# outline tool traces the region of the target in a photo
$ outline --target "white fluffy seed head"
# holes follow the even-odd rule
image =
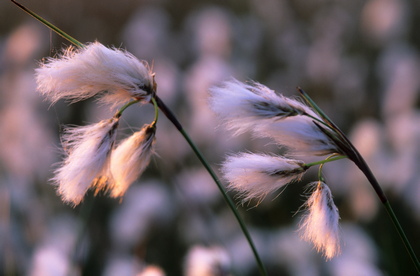
[[[236,155],[228,156],[222,167],[222,172],[225,178],[228,182],[228,188],[238,192],[243,201],[248,201],[252,199],[262,200],[266,195],[279,189],[289,183],[300,179],[306,170],[304,163],[298,160],[290,159],[281,156],[277,156],[247,153],[241,153]]]
[[[153,153],[153,146],[155,139],[155,124],[145,126],[139,131],[135,133],[120,143],[117,148],[113,152],[111,158],[111,164],[110,169],[112,177],[110,188],[111,189],[110,193],[112,197],[119,197],[123,195],[129,187],[144,171],[150,162],[150,159]]]
[[[260,123],[253,128],[253,135],[259,137],[270,137],[280,145],[285,147],[294,155],[312,155],[321,156],[334,153],[340,153],[341,151],[333,141],[313,123],[313,119],[306,116],[296,116],[278,120],[274,119],[261,121]]]
[[[319,181],[309,184],[312,191],[312,193],[305,204],[307,209],[306,213],[303,217],[299,229],[302,239],[313,243],[317,251],[323,253],[327,260],[334,257],[340,253],[339,223],[339,215],[338,210],[334,203],[330,189],[325,183]]]
[[[110,154],[116,138],[116,131],[119,120],[118,118],[113,118],[108,120],[104,120],[96,124],[80,127],[67,128],[64,133],[63,138],[63,146],[67,154],[65,159],[59,168],[55,171],[55,175],[52,179],[53,183],[58,186],[57,191],[65,202],[75,205],[80,203],[88,189],[94,186],[97,178],[107,174]]]
[[[275,140],[278,144],[287,148],[294,154],[300,154],[323,155],[340,152],[334,142],[322,131],[314,124],[313,119],[322,120],[311,108],[296,100],[288,98],[278,94],[261,84],[257,83],[246,84],[233,79],[226,82],[220,87],[214,87],[210,89],[210,105],[214,112],[216,112],[224,122],[227,128],[233,130],[237,135],[249,130],[256,137],[269,137]]]
[[[140,61],[131,54],[123,50],[112,48],[108,48],[98,42],[94,42],[81,49],[68,48],[62,55],[57,58],[50,58],[36,69],[37,90],[53,103],[61,99],[65,99],[75,102],[89,98],[101,93],[101,101],[115,105],[125,102],[131,98],[139,99],[146,102],[150,101],[154,88],[154,81],[153,76],[146,62]]]
[[[253,82],[249,84],[243,83],[233,79],[223,83],[221,86],[210,88],[210,105],[213,111],[220,116],[225,123],[228,129],[234,130],[236,134],[252,129],[264,119],[281,119],[306,113],[313,114],[313,111],[305,105],[295,100],[288,98],[276,93],[267,87],[261,84]]]

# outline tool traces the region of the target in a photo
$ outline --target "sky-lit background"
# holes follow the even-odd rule
[[[296,95],[296,86],[302,87],[349,137],[364,157],[386,192],[416,252],[420,255],[420,31],[420,2],[392,0],[314,0],[262,0],[194,1],[190,0],[110,1],[65,1],[27,0],[21,2],[83,43],[97,40],[108,46],[122,47],[153,65],[160,96],[174,112],[216,171],[227,154],[241,151],[278,152],[278,148],[265,140],[254,140],[247,134],[235,137],[223,129],[207,105],[208,88],[232,77],[243,81],[254,80],[288,96]],[[109,117],[113,112],[92,100],[72,105],[62,102],[50,107],[36,92],[34,70],[42,58],[55,55],[70,44],[9,2],[4,0],[0,4],[0,275],[145,275],[152,264],[157,275],[178,275],[199,276],[197,272],[187,275],[188,266],[212,259],[222,271],[226,270],[235,275],[259,275],[255,261],[234,217],[211,179],[181,136],[162,114],[157,129],[156,155],[145,173],[131,188],[121,201],[91,194],[76,208],[63,204],[49,183],[55,163],[61,160],[60,132],[64,124],[85,125]],[[353,164],[345,159],[325,166],[325,176],[340,212],[343,247],[341,256],[327,262],[306,242],[300,240],[297,231],[306,183],[316,180],[316,170],[311,171],[301,182],[289,185],[284,192],[266,198],[256,209],[254,204],[241,206],[238,201],[238,209],[245,220],[270,275],[333,275],[344,276],[415,275],[415,270],[398,236],[372,188]],[[125,137],[153,119],[153,107],[135,105],[124,113],[119,136]]]

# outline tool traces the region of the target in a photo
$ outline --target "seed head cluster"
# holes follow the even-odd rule
[[[122,197],[129,187],[143,172],[148,165],[153,152],[156,128],[155,123],[143,127],[140,131],[136,132],[116,146],[117,129],[121,114],[117,112],[114,117],[92,125],[66,128],[62,138],[62,142],[66,157],[59,165],[52,180],[53,184],[57,186],[57,191],[64,201],[73,205],[79,204],[83,199],[87,191],[91,189],[97,192],[101,190],[108,190],[111,197]],[[133,99],[141,103],[149,103],[155,92],[154,76],[151,72],[147,63],[139,60],[131,54],[120,49],[106,47],[97,41],[79,49],[69,48],[56,58],[49,58],[36,69],[37,90],[53,104],[62,99],[68,100],[72,103],[96,96],[100,101],[116,106],[126,103]]]
[[[287,150],[287,157],[274,154],[248,153],[239,153],[235,155],[229,155],[223,163],[221,170],[228,183],[228,189],[235,191],[238,195],[245,202],[255,199],[258,203],[267,195],[277,191],[289,183],[299,181],[310,166],[295,158],[307,156],[343,155],[343,151],[337,141],[334,130],[316,110],[296,99],[292,99],[279,94],[265,86],[256,82],[244,83],[231,79],[221,85],[210,89],[210,106],[227,128],[233,131],[234,136],[248,131],[255,137],[264,137],[272,139],[279,147]],[[331,191],[324,182],[319,182],[311,191],[311,195],[304,206],[307,211],[303,218],[300,229],[301,237],[305,240],[312,242],[317,250],[323,253],[328,260],[340,252],[340,246],[338,226],[339,215],[332,199]]]

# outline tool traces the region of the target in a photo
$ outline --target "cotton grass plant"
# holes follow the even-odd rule
[[[158,115],[159,108],[183,136],[217,185],[239,224],[250,246],[256,260],[261,275],[268,275],[265,268],[249,233],[232,200],[227,194],[217,176],[175,116],[157,95],[157,85],[154,79],[154,75],[149,69],[147,62],[139,60],[126,51],[114,48],[108,48],[98,42],[84,44],[80,42],[16,1],[10,0],[16,5],[64,38],[74,44],[66,49],[56,58],[47,58],[36,71],[36,78],[39,92],[47,98],[53,104],[62,99],[68,100],[72,103],[87,99],[95,96],[103,102],[111,104],[113,108],[124,103],[116,112],[112,119],[118,120],[127,108],[138,103],[142,104],[151,103],[155,109],[155,119],[150,125],[141,130],[139,135],[135,134],[123,142],[114,150],[114,143],[115,131],[97,131],[94,135],[85,130],[100,129],[96,125],[89,127],[77,127],[69,132],[77,134],[68,136],[66,140],[74,140],[77,142],[70,143],[75,150],[68,152],[65,160],[61,164],[52,180],[58,187],[58,192],[65,202],[76,205],[82,201],[87,190],[92,189],[96,191],[106,190],[114,197],[121,197],[133,181],[137,179],[147,166],[150,159]],[[90,178],[82,179],[78,176],[75,180],[69,179],[69,175],[75,175],[77,167]],[[86,168],[76,164],[77,159],[90,166]],[[87,152],[85,148],[89,143],[92,147]],[[71,168],[71,173],[65,170]]]
[[[340,253],[340,244],[338,223],[339,219],[338,210],[334,203],[331,191],[324,181],[322,170],[324,164],[345,158],[351,160],[364,173],[386,209],[419,273],[420,273],[420,264],[385,194],[363,158],[344,134],[325,114],[302,89],[298,89],[304,101],[299,101],[285,97],[263,85],[255,82],[245,83],[233,79],[227,81],[221,85],[210,89],[210,105],[224,123],[227,128],[232,130],[237,135],[246,131],[250,132],[256,137],[270,137],[282,148],[288,150],[288,157],[249,153],[242,153],[227,157],[221,168],[225,178],[229,182],[228,188],[237,192],[244,202],[255,199],[259,202],[269,193],[276,191],[289,183],[298,181],[307,169],[314,166],[319,166],[318,181],[311,184],[309,190],[310,194],[304,206],[306,212],[301,222],[299,230],[303,239],[312,242],[315,248],[319,251],[329,260]],[[309,163],[289,158],[292,156],[297,157],[328,157]]]
[[[159,109],[162,111],[184,137],[217,185],[236,218],[255,256],[261,275],[267,274],[250,235],[233,202],[227,194],[216,175],[174,115],[157,95],[157,87],[153,73],[145,61],[141,61],[124,50],[107,47],[98,42],[83,44],[20,4],[12,0],[19,7],[74,44],[57,57],[46,59],[36,71],[38,91],[53,104],[64,98],[72,103],[94,97],[116,109],[115,115],[111,118],[92,125],[66,128],[62,141],[66,155],[52,180],[63,200],[73,205],[80,204],[88,190],[107,190],[112,197],[122,197],[129,187],[147,167],[152,156]],[[312,242],[317,250],[329,259],[339,254],[341,246],[339,236],[339,214],[330,189],[322,176],[322,165],[344,158],[351,160],[366,176],[385,207],[401,237],[419,273],[420,264],[384,193],[364,160],[345,135],[317,106],[303,90],[298,89],[304,101],[288,98],[278,94],[264,85],[255,82],[243,83],[236,80],[231,80],[210,90],[210,106],[236,135],[245,132],[251,132],[254,137],[268,137],[287,150],[288,156],[270,154],[244,153],[228,156],[222,166],[222,172],[228,183],[228,189],[236,191],[244,202],[256,199],[259,203],[267,195],[293,182],[298,182],[309,168],[319,166],[319,179],[309,185],[307,202],[303,206],[305,210],[299,229],[302,239]],[[155,109],[155,120],[122,142],[116,142],[116,134],[119,121],[125,109],[133,105],[152,103]],[[318,161],[306,163],[298,158],[307,157],[319,157]]]

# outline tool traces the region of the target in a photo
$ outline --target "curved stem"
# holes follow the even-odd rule
[[[154,121],[151,123],[155,125],[157,123],[159,115],[159,108],[155,98],[153,96],[151,100],[151,101],[154,107],[155,115]]]
[[[348,158],[349,157],[342,155],[338,155],[340,156],[330,157],[329,157],[323,160],[307,163],[304,164],[304,167],[308,168],[314,166],[319,165],[323,165],[323,164],[335,161],[342,159]]]
[[[84,44],[74,38],[63,31],[34,12],[30,10],[21,4],[13,0],[10,1],[12,2],[24,11],[39,21],[58,34],[64,38],[78,47],[81,48],[85,47]]]
[[[121,116],[124,111],[130,106],[139,102],[139,100],[133,100],[127,103],[118,110],[114,115],[114,117],[118,117],[117,118]]]
[[[387,212],[399,235],[413,263],[416,268],[418,273],[420,274],[420,263],[405,233],[386,196],[370,169],[364,160],[356,150],[358,158],[358,162],[353,161],[365,175],[368,180],[374,188],[378,195]]]
[[[417,270],[417,273],[420,274],[420,263],[416,256],[416,255],[408,239],[393,210],[389,202],[389,201],[385,203],[384,204],[388,214],[391,218],[393,223],[397,230],[409,254],[411,259],[413,262]]]
[[[228,195],[219,179],[204,157],[196,146],[193,142],[180,123],[169,109],[162,101],[158,96],[155,96],[157,104],[166,117],[172,122],[188,143],[202,164],[211,176],[218,187],[224,198],[224,199],[230,208],[238,222],[242,231],[246,238],[250,246],[256,260],[259,268],[260,274],[266,276],[267,274],[266,270],[259,255],[257,250],[246,226],[243,220],[236,209],[235,205],[232,200]]]

